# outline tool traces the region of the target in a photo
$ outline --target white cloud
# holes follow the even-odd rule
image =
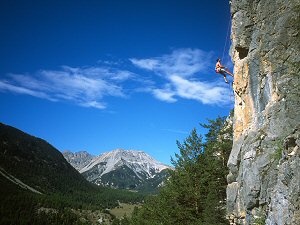
[[[67,72],[68,72],[75,75],[89,76],[90,77],[101,78],[111,80],[117,80],[124,81],[135,77],[136,75],[133,73],[129,71],[125,70],[117,69],[114,67],[104,66],[106,67],[88,67],[78,68],[74,68],[67,66],[66,66],[61,67]]]
[[[85,102],[81,104],[82,106],[87,107],[91,107],[99,109],[105,109],[106,107],[106,105],[100,102],[94,101],[90,101],[92,102]]]
[[[19,94],[23,94],[30,95],[36,97],[47,99],[52,101],[56,101],[55,99],[50,97],[50,96],[45,93],[37,91],[35,91],[22,87],[16,86],[0,80],[0,91],[6,91],[13,92]]]
[[[115,72],[111,78],[113,80],[118,81],[122,81],[127,80],[134,77],[133,73],[132,73],[128,71],[118,71],[116,72]]]
[[[133,58],[129,60],[134,64],[134,65],[144,69],[153,70],[154,70],[161,66],[159,65],[161,64],[160,60],[156,59],[137,59]]]
[[[174,97],[175,93],[169,89],[153,89],[152,92],[155,97],[160,100],[172,103],[177,101]]]
[[[209,71],[209,67],[212,67],[212,53],[207,53],[199,49],[192,49],[188,48],[186,49],[182,49],[174,50],[171,54],[147,59],[139,59],[133,58],[129,60],[136,66],[143,69],[148,70],[159,76],[164,78],[163,88],[155,87],[151,87],[151,92],[157,99],[171,103],[176,102],[178,97],[186,99],[196,100],[205,104],[225,104],[229,103],[229,99],[228,94],[230,94],[228,90],[223,83],[217,82],[206,82],[197,80],[194,78],[196,74]]]
[[[228,101],[228,89],[218,83],[211,83],[198,81],[194,81],[188,80],[179,76],[172,76],[170,79],[172,84],[173,84],[176,95],[182,98],[196,100],[201,102],[204,104],[226,104]]]
[[[8,74],[6,80],[0,80],[0,90],[12,92],[19,94],[25,94],[53,101],[70,101],[81,106],[88,107],[92,107],[100,109],[104,109],[106,105],[103,101],[104,96],[124,97],[126,96],[120,83],[134,77],[134,74],[128,71],[120,70],[112,68],[96,67],[75,68],[66,66],[62,66],[61,70],[41,70],[33,74]]]
[[[146,59],[139,59],[133,58],[129,60],[134,64],[134,65],[143,69],[149,70],[161,75],[171,76],[175,74],[180,74],[180,76],[187,77],[191,76],[199,72],[203,71],[207,69],[211,58],[211,53],[207,53],[199,49],[193,49],[188,48],[175,50],[170,54],[158,57]]]

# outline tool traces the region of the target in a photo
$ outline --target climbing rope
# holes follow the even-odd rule
[[[231,20],[229,20],[227,28],[226,39],[223,49],[223,52],[221,60],[223,63],[223,60],[226,48],[228,40],[230,28],[231,22]]]
[[[231,22],[230,18],[228,24],[227,28],[226,37],[225,44],[224,44],[222,56],[221,60],[223,63],[224,56],[228,41],[229,34],[230,30]],[[234,104],[234,100],[233,91],[230,86],[232,86],[232,84],[230,81],[228,84],[228,89],[230,100],[230,102]]]

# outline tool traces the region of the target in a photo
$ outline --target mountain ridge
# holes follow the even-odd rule
[[[89,163],[94,157],[96,156],[92,155],[86,151],[82,151],[74,152],[68,150],[64,150],[62,153],[63,155],[70,164],[78,171],[79,171]]]
[[[158,161],[143,151],[139,150],[126,150],[119,148],[108,152],[105,152],[89,160],[88,164],[84,158],[82,161],[85,165],[84,167],[76,165],[76,155],[79,157],[87,153],[82,151],[73,153],[73,157],[69,157],[71,152],[65,152],[64,154],[67,160],[69,159],[69,163],[75,167],[87,180],[98,185],[108,186],[115,188],[140,190],[145,188],[146,185],[148,190],[151,185],[151,192],[161,186],[164,180],[168,175],[166,171],[173,168]]]

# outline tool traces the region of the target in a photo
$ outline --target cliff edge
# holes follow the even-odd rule
[[[230,172],[227,178],[228,183],[227,192],[227,206],[228,214],[231,224],[258,224],[279,225],[290,224],[295,225],[300,224],[300,80],[300,0],[233,0],[231,4],[232,26],[231,40],[232,38],[231,54],[234,64],[235,82],[234,87],[235,95],[234,118],[234,133],[233,148],[228,163]]]

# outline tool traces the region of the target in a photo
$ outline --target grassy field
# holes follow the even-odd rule
[[[115,217],[119,219],[123,217],[124,217],[125,213],[127,217],[131,217],[131,215],[135,207],[139,207],[142,205],[136,204],[131,204],[119,203],[121,204],[117,207],[110,210],[109,210],[112,215],[117,216]]]

